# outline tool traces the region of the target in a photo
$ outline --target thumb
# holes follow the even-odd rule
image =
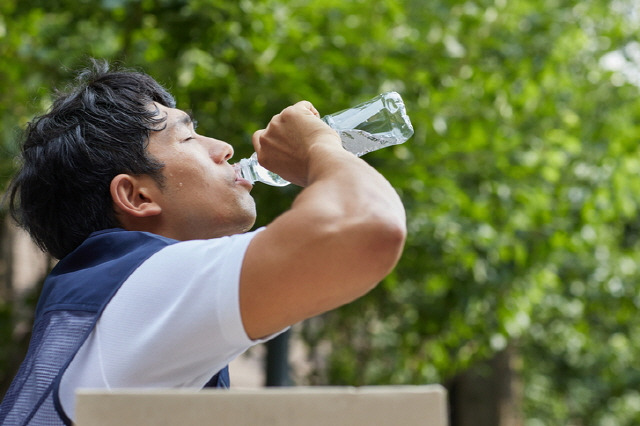
[[[257,153],[260,149],[260,139],[262,135],[267,130],[263,129],[262,129],[255,131],[252,136],[252,143],[254,147],[254,149]]]

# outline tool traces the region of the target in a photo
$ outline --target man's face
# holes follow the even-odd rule
[[[210,238],[236,234],[249,230],[254,223],[256,215],[255,202],[249,193],[252,187],[250,183],[238,177],[236,170],[227,162],[233,154],[233,148],[225,142],[197,134],[189,115],[182,111],[157,104],[160,116],[166,116],[165,130],[151,132],[147,151],[154,158],[163,164],[164,185],[161,189],[158,202],[162,208],[161,220],[165,229],[169,229],[168,236],[181,240]]]

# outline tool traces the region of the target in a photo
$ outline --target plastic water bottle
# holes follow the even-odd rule
[[[414,131],[401,97],[397,92],[387,92],[354,107],[323,117],[322,120],[339,133],[344,148],[358,156],[389,146],[403,143],[413,135]],[[274,186],[287,186],[289,182],[260,165],[257,160],[257,155],[255,152],[250,158],[241,160],[237,163],[243,178],[253,183],[257,181]]]

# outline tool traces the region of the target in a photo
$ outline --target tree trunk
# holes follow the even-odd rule
[[[506,349],[498,353],[490,360],[475,366],[471,369],[455,377],[449,384],[449,399],[451,419],[450,426],[520,426],[524,424],[522,414],[522,383],[516,367],[518,360],[517,352],[513,346],[509,345]]]

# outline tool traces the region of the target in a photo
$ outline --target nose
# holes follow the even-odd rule
[[[228,160],[233,156],[234,152],[233,147],[229,144],[223,141],[212,139],[213,142],[209,150],[211,158],[217,163],[221,163]]]

